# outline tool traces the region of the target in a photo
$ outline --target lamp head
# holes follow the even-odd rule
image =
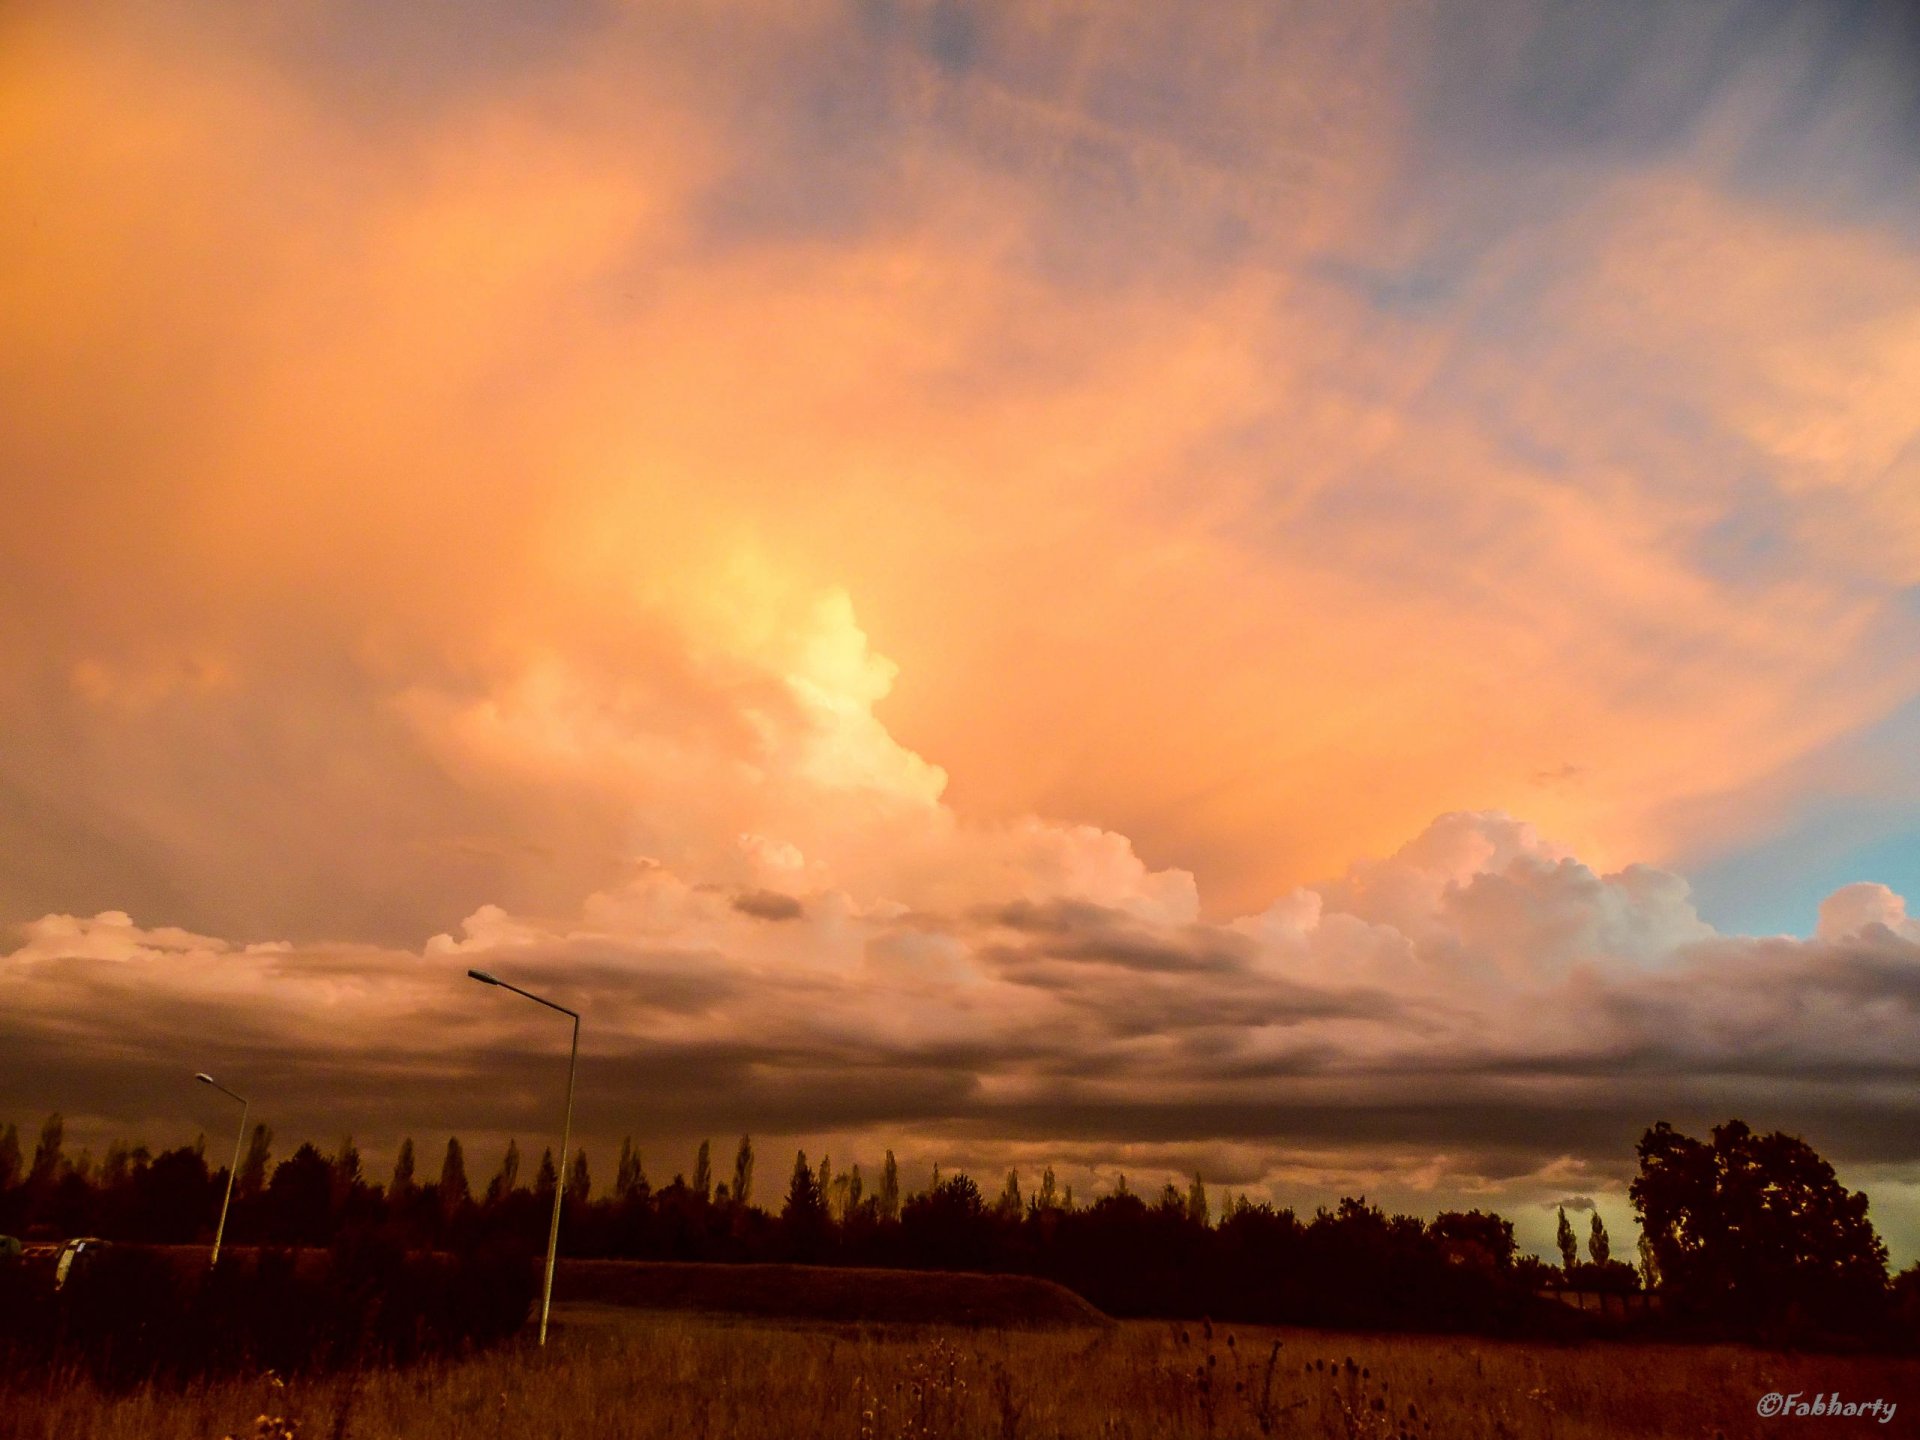
[[[468,974],[470,978],[485,984],[498,986],[501,982],[495,976],[483,970],[477,969],[469,969]]]
[[[211,1085],[216,1083],[209,1074],[203,1072],[197,1072],[194,1077],[197,1081]]]

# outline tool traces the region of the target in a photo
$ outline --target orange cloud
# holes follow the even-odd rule
[[[1395,1066],[1468,1065],[1488,1028],[1517,1023],[1498,986],[1599,1006],[1615,1049],[1595,1059],[1550,1025],[1486,1064],[1650,1059],[1719,1085],[1774,1013],[1716,1030],[1706,961],[1681,987],[1685,1054],[1665,1057],[1644,1017],[1672,971],[1712,955],[1817,992],[1823,1018],[1893,962],[1834,949],[1868,913],[1905,938],[1897,897],[1837,896],[1813,948],[1716,947],[1669,867],[1726,846],[1819,797],[1819,756],[1914,699],[1920,511],[1914,468],[1920,252],[1885,222],[1783,203],[1727,160],[1738,105],[1671,120],[1664,145],[1520,143],[1435,175],[1424,131],[1458,119],[1429,93],[1446,26],[1398,5],[1325,4],[1288,11],[1010,8],[951,34],[909,5],[886,27],[832,7],[608,10],[507,46],[477,17],[469,45],[395,84],[421,51],[399,12],[354,27],[298,6],[155,21],[72,8],[9,15],[0,54],[0,414],[9,521],[0,531],[0,915],[36,927],[9,963],[56,1010],[56,973],[127,1005],[159,974],[233,1005],[268,971],[382,1035],[362,1000],[400,996],[437,1018],[432,965],[475,949],[557,967],[603,956],[627,1038],[679,1035],[711,1058],[757,1026],[810,1046],[820,1093],[842,1040],[879,1074],[846,1124],[879,1122],[890,1082],[912,1081],[916,1124],[989,1095],[1007,1108],[992,1143],[1019,1146],[1047,1096],[1103,1106],[1151,1073],[1198,1106],[1267,1104],[1280,1075],[1332,1090],[1361,1062],[1393,1099]],[[1445,1156],[1374,1160],[1476,1184],[1494,1167],[1465,1131]],[[128,915],[228,942],[140,940]],[[1259,1083],[1194,1067],[1219,1042]],[[1427,1030],[1348,992],[1428,1005]],[[639,975],[670,999],[660,1019],[620,989]],[[952,1059],[915,1069],[886,1046],[907,1040]],[[145,968],[87,971],[111,940]],[[247,936],[294,941],[293,957],[248,955]]]
[[[1505,803],[1617,863],[1710,848],[1688,806],[1742,790],[1911,696],[1919,675],[1894,657],[1890,589],[1912,578],[1914,509],[1896,478],[1918,269],[1910,251],[1725,200],[1684,174],[1624,178],[1476,264],[1447,304],[1395,312],[1329,277],[1329,257],[1380,254],[1375,205],[1389,182],[1393,107],[1294,93],[1267,101],[1303,164],[1237,195],[1224,183],[1233,163],[1070,95],[900,60],[906,110],[953,133],[910,143],[893,203],[838,231],[716,230],[715,208],[742,164],[735,95],[692,103],[682,54],[615,30],[495,87],[379,130],[357,128],[261,42],[211,28],[152,39],[79,17],[22,24],[7,115],[7,168],[35,221],[7,241],[16,461],[42,469],[10,548],[17,598],[57,596],[52,625],[12,637],[13,653],[93,677],[158,673],[182,649],[249,683],[243,704],[268,708],[289,667],[351,708],[465,706],[389,783],[419,791],[445,762],[465,784],[502,727],[552,725],[557,685],[577,712],[621,707],[623,649],[645,668],[761,663],[790,605],[841,593],[900,676],[861,723],[896,737],[902,773],[937,760],[963,813],[1084,819],[1131,835],[1158,863],[1195,869],[1212,904],[1245,907],[1391,843],[1437,810]],[[1180,203],[1231,213],[1258,242],[1093,284],[1039,263],[1075,184],[1075,145],[1131,166],[1152,197],[1133,231]],[[1727,462],[1775,474],[1808,563],[1734,577],[1702,568],[1698,544],[1738,504]],[[116,783],[130,824],[163,827],[180,781],[150,749]],[[781,766],[875,764],[892,740],[849,748],[830,723]],[[1649,366],[1710,440],[1675,435],[1633,369]],[[1501,303],[1530,306],[1529,329],[1503,341],[1487,317]],[[590,837],[536,842],[618,851],[612,817]],[[1092,55],[1141,43],[1122,26],[1084,42]],[[267,767],[314,761],[294,742]],[[1015,152],[987,143],[1017,122]]]

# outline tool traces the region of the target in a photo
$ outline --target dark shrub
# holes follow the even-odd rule
[[[76,1364],[110,1387],[266,1368],[288,1374],[373,1363],[404,1363],[431,1354],[499,1343],[521,1329],[535,1292],[534,1267],[525,1247],[496,1244],[460,1257],[407,1253],[391,1233],[372,1231],[354,1233],[331,1253],[274,1251],[227,1255],[211,1270],[166,1252],[117,1246],[77,1270],[64,1289],[56,1290],[45,1268],[16,1264],[0,1269],[0,1358],[12,1365],[34,1362]]]

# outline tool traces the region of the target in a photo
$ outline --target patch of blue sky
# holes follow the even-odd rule
[[[1700,864],[1679,866],[1688,874],[1701,916],[1725,932],[1760,934],[1811,934],[1820,902],[1840,886],[1861,881],[1881,883],[1904,895],[1920,913],[1920,699],[1915,699],[1878,723],[1795,768],[1809,776],[1852,777],[1827,789],[1830,797],[1808,803],[1746,845],[1720,851]],[[1920,616],[1920,593],[1910,589],[1901,598],[1902,606]]]

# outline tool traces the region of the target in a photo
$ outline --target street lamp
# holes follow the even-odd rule
[[[208,1074],[200,1072],[193,1078],[214,1088],[241,1103],[241,1112],[233,1163],[230,1170],[213,1247],[210,1264],[217,1266],[236,1174],[241,1158],[241,1148],[245,1137],[248,1102],[216,1081]]]
[[[506,989],[570,1017],[573,1022],[573,1030],[563,1139],[556,1176],[554,1202],[551,1218],[538,1344],[544,1346],[546,1341],[557,1250],[557,1241],[562,1201],[567,1173],[574,1085],[577,1063],[580,1017],[577,1012],[526,991],[483,970],[469,969],[469,977],[482,983]]]

